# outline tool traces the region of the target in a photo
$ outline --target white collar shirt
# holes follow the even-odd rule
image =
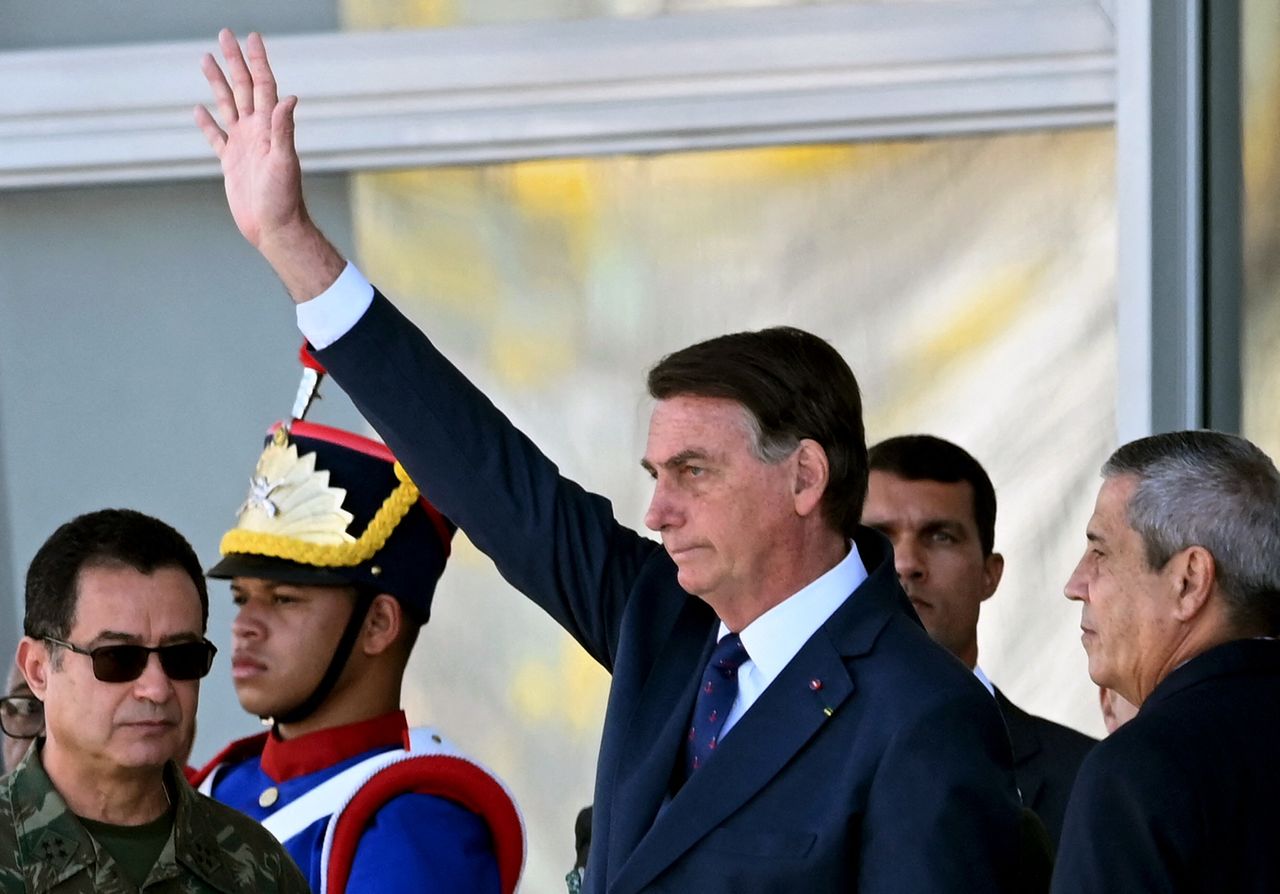
[[[975,664],[973,669],[973,673],[994,699],[995,693],[994,686],[981,667]]]
[[[738,634],[749,657],[739,668],[737,696],[718,737],[723,738],[789,663],[813,635],[869,576],[855,544],[851,544],[844,559],[817,579],[757,618]],[[717,642],[731,631],[721,621]]]

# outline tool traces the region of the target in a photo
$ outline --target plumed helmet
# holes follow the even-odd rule
[[[455,527],[425,499],[384,444],[340,429],[297,420],[272,426],[234,527],[221,540],[222,559],[207,573],[212,578],[250,577],[302,585],[355,585],[394,596],[417,622],[427,621],[436,584],[448,557]]]

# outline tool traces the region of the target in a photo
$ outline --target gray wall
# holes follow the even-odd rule
[[[216,560],[218,539],[233,522],[268,425],[289,413],[300,370],[292,305],[266,265],[240,238],[226,210],[220,183],[206,182],[0,194],[0,588],[0,657],[7,661],[20,635],[22,577],[33,552],[55,527],[78,513],[108,506],[129,506],[165,519],[187,535],[206,566]],[[256,723],[240,711],[229,680],[231,601],[224,583],[211,584],[210,637],[222,651],[203,689],[195,759],[209,757],[232,736],[256,730]],[[342,249],[350,248],[346,177],[308,178],[310,206]],[[349,428],[362,424],[337,387],[330,387],[312,419]]]
[[[211,3],[177,2],[166,0],[5,0],[0,3],[0,51],[65,46],[100,45],[154,41],[208,39],[212,50],[218,29],[225,26],[241,33],[254,29],[270,34],[337,30],[339,23],[334,0],[221,0]]]

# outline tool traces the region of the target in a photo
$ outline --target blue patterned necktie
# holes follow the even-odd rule
[[[749,657],[737,634],[729,634],[718,642],[709,659],[695,703],[685,750],[685,778],[704,765],[714,752],[726,718],[732,707],[738,690],[738,669]]]

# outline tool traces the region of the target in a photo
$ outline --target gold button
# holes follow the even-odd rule
[[[260,795],[258,799],[259,806],[263,808],[268,808],[275,804],[279,797],[279,792],[277,788],[273,786],[264,790]]]

